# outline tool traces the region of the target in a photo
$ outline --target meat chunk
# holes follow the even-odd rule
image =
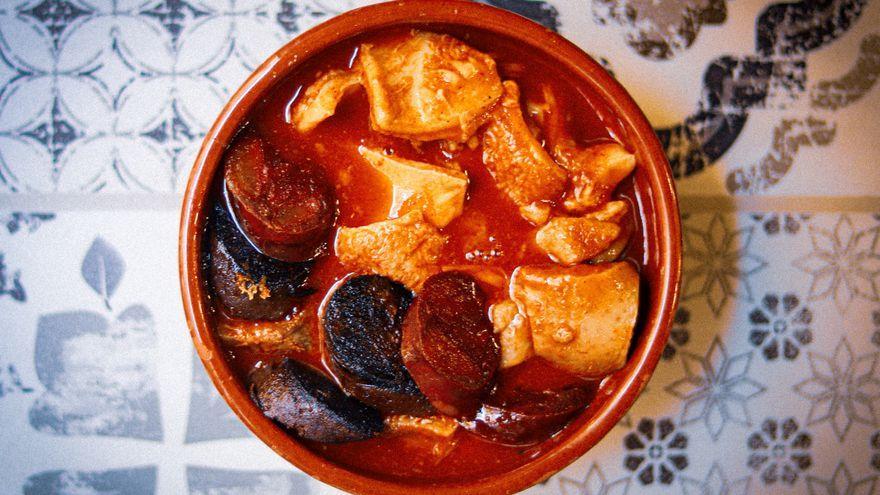
[[[251,398],[265,415],[304,439],[324,443],[335,443],[362,440],[375,436],[383,429],[383,419],[377,411],[346,395],[329,379],[307,366],[285,358],[279,364],[265,366],[254,371],[249,378]]]
[[[592,400],[593,394],[591,388],[578,386],[570,386],[559,390],[529,391],[520,391],[503,398],[494,393],[481,408],[473,421],[466,423],[466,428],[478,435],[496,442],[512,445],[531,445],[545,440],[563,428],[573,416]]]
[[[452,436],[457,430],[459,425],[455,420],[447,416],[438,415],[427,417],[418,417],[406,415],[393,415],[385,417],[385,423],[387,431],[392,434],[399,433],[417,433],[447,438]]]
[[[603,205],[600,209],[593,211],[584,215],[584,217],[606,222],[614,222],[621,228],[621,232],[617,237],[605,250],[589,259],[589,263],[606,263],[618,260],[626,249],[635,230],[632,219],[628,214],[630,210],[627,202],[623,201],[610,201]]]
[[[527,317],[536,355],[544,358],[563,369],[584,377],[602,377],[624,366],[637,315],[639,292],[639,275],[626,261],[599,265],[579,265],[572,267],[562,267],[557,265],[523,266],[514,271],[511,282],[511,295],[522,313]]]
[[[615,223],[596,220],[588,217],[554,217],[545,225],[538,230],[535,237],[536,244],[553,260],[564,265],[573,265],[595,256],[608,249],[620,234],[621,228]]]
[[[421,390],[440,413],[455,417],[466,417],[475,413],[483,397],[488,391],[499,363],[499,350],[492,334],[492,327],[485,313],[485,297],[473,278],[463,272],[443,272],[428,279],[404,323],[401,351],[405,365]]]
[[[344,96],[356,88],[361,84],[360,72],[349,70],[331,70],[321,76],[310,86],[305,91],[295,106],[289,118],[299,132],[306,132],[310,131],[323,121],[334,114],[337,106]]]
[[[298,298],[309,293],[304,285],[312,266],[311,262],[299,263],[286,263],[258,252],[234,223],[227,208],[217,203],[212,210],[209,223],[207,256],[203,260],[214,293],[229,316],[254,320],[279,320],[289,315],[294,309]]]
[[[578,146],[566,127],[567,116],[549,86],[544,85],[543,90],[544,103],[531,106],[535,109],[534,114],[540,123],[553,159],[570,173],[571,186],[565,197],[564,205],[567,210],[574,213],[581,213],[600,206],[607,201],[618,184],[633,171],[636,165],[636,158],[619,143],[610,140],[585,147]]]
[[[389,277],[413,289],[418,289],[423,281],[438,270],[437,263],[446,239],[433,225],[425,220],[421,211],[415,210],[393,220],[382,221],[356,228],[339,227],[336,239],[335,250],[340,262],[355,269],[376,273]]]
[[[336,217],[336,208],[333,188],[327,180],[322,168],[310,162],[294,163],[282,160],[276,156],[261,139],[251,135],[247,135],[236,140],[227,152],[224,160],[226,189],[238,222],[251,241],[267,255],[289,262],[305,261],[315,257],[326,249],[327,239]]]
[[[520,209],[521,215],[534,224],[539,225],[547,221],[551,207],[549,203],[556,199],[563,193],[567,178],[565,171],[556,164],[530,131],[523,117],[519,102],[520,94],[518,86],[512,81],[504,81],[504,93],[501,102],[492,112],[483,139],[483,160],[500,188]]]
[[[402,38],[379,44],[363,44],[360,48],[359,60],[370,105],[372,127],[377,131],[414,140],[428,140],[447,139],[465,142],[485,120],[485,115],[502,94],[500,79],[493,59],[448,35],[414,31]]]
[[[404,286],[387,278],[376,275],[364,275],[348,279],[333,292],[327,303],[323,318],[323,327],[326,345],[331,363],[345,390],[362,401],[388,414],[423,414],[430,411],[430,407],[405,367],[401,355],[401,326],[413,297],[411,292]]]
[[[421,210],[427,220],[439,228],[443,228],[462,213],[468,184],[468,176],[463,172],[416,161],[385,155],[384,153],[361,146],[358,150],[368,163],[384,175],[392,185],[393,196],[391,209],[389,213],[391,217],[414,210]]]
[[[520,313],[515,303],[511,300],[505,300],[494,304],[490,308],[490,317],[492,321],[495,333],[499,335],[500,351],[500,369],[506,369],[517,365],[532,357],[534,353],[529,326],[525,316]]]
[[[242,346],[255,347],[268,351],[307,351],[311,346],[310,328],[314,322],[312,312],[298,311],[292,317],[279,321],[238,321],[222,320],[217,327],[217,335],[226,346]]]
[[[565,199],[564,205],[567,210],[573,212],[582,212],[590,208],[596,207],[607,201],[619,183],[629,175],[636,167],[636,157],[617,142],[610,142],[592,145],[586,148],[563,151],[558,158],[559,163],[571,173],[572,186]]]

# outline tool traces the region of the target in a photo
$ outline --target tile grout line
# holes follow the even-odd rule
[[[736,212],[758,212],[781,211],[810,212],[880,212],[880,196],[736,196],[714,195],[684,195],[679,198],[682,213],[697,213],[705,211]],[[91,195],[73,194],[7,194],[0,194],[0,210],[55,211],[179,211],[182,201],[182,194],[95,194]]]

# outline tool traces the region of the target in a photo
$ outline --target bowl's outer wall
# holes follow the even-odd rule
[[[217,389],[241,420],[263,441],[284,458],[317,479],[353,493],[418,494],[477,493],[482,495],[514,493],[547,478],[584,454],[608,432],[638,397],[654,370],[668,336],[671,318],[676,306],[680,281],[681,237],[678,206],[670,168],[649,122],[625,90],[598,64],[577,47],[555,33],[514,13],[463,0],[407,0],[374,5],[345,13],[307,31],[281,48],[257,69],[227,103],[207,135],[192,170],[183,201],[179,245],[180,280],[185,313],[196,349]],[[336,42],[361,33],[399,24],[415,25],[428,23],[445,23],[478,28],[512,38],[541,50],[590,85],[619,116],[626,133],[626,141],[636,152],[639,164],[635,178],[643,224],[647,262],[642,269],[647,315],[640,315],[638,338],[625,367],[611,376],[587,411],[565,430],[564,440],[538,458],[512,471],[478,479],[445,483],[405,482],[374,477],[333,464],[308,449],[260,413],[232,372],[213,331],[209,295],[200,265],[205,206],[212,181],[225,149],[246,116],[262,94],[312,56]]]

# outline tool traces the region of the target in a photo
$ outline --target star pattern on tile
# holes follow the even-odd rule
[[[752,295],[749,277],[767,266],[767,262],[749,251],[754,231],[754,226],[735,229],[728,226],[723,216],[719,214],[714,214],[705,230],[687,226],[683,229],[684,259],[682,298],[686,300],[704,297],[715,316],[719,315],[730,298],[739,297],[751,302]]]
[[[627,476],[622,478],[609,481],[599,465],[595,462],[591,464],[586,475],[582,481],[578,481],[564,476],[560,478],[560,488],[562,495],[627,495],[631,482],[631,477]]]
[[[837,466],[831,478],[829,479],[823,479],[813,476],[807,476],[807,486],[809,495],[868,495],[875,494],[878,487],[877,479],[877,475],[867,476],[858,480],[854,480],[852,475],[846,465],[841,462]]]
[[[808,418],[808,426],[826,421],[830,423],[838,440],[844,440],[854,422],[877,427],[878,419],[875,404],[880,397],[880,380],[877,375],[878,352],[868,353],[855,357],[847,338],[843,337],[837,346],[832,356],[809,352],[808,357],[812,376],[794,386],[794,391],[810,403]]]
[[[685,477],[681,478],[682,491],[683,495],[747,495],[750,491],[751,477],[747,476],[733,480],[729,480],[718,463],[713,463],[708,474],[704,480],[698,480]]]
[[[670,384],[665,390],[683,402],[680,420],[682,427],[701,420],[714,440],[718,440],[725,426],[728,422],[749,426],[751,421],[747,406],[748,401],[764,391],[765,387],[748,376],[753,352],[743,353],[730,357],[719,337],[715,337],[706,355],[702,357],[688,352],[681,352],[684,377]]]
[[[812,251],[808,254],[794,261],[794,266],[811,276],[809,295],[810,300],[832,299],[840,312],[845,313],[855,299],[863,299],[880,303],[880,294],[878,287],[880,280],[880,226],[857,231],[849,215],[840,215],[832,231],[813,225],[809,229]]]

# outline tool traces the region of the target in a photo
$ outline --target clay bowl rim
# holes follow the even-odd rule
[[[179,246],[180,283],[185,313],[193,342],[211,380],[235,413],[256,436],[289,462],[316,479],[353,493],[381,493],[406,495],[468,493],[496,494],[517,492],[547,478],[584,454],[607,434],[634,402],[651,376],[666,342],[679,291],[681,260],[681,237],[678,205],[672,175],[661,146],[650,124],[625,89],[588,55],[563,37],[521,16],[489,6],[462,0],[409,0],[364,6],[330,19],[291,40],[259,66],[229,100],[205,138],[189,179],[182,205]],[[646,221],[644,235],[656,239],[659,270],[655,278],[646,316],[641,319],[641,333],[624,369],[615,373],[615,385],[593,416],[564,440],[536,459],[508,472],[457,482],[404,482],[375,477],[339,466],[313,452],[261,414],[231,370],[209,324],[209,301],[199,264],[205,208],[212,181],[225,149],[249,110],[274,83],[296,69],[304,61],[342,39],[393,25],[416,25],[429,23],[446,24],[477,28],[513,38],[546,53],[593,87],[620,119],[639,158],[640,172],[645,174],[649,189],[644,192],[654,209],[653,222]]]

